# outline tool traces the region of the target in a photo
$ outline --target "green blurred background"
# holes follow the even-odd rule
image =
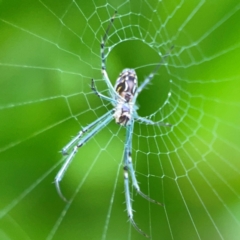
[[[64,194],[73,201],[66,205],[57,194],[53,181],[64,159],[59,150],[82,128],[112,108],[100,100],[90,90],[90,79],[94,78],[99,91],[107,95],[106,87],[101,74],[100,41],[115,10],[119,10],[107,42],[107,69],[112,85],[123,68],[135,68],[140,82],[151,72],[164,54],[174,45],[165,65],[158,72],[151,85],[139,96],[138,103],[140,116],[151,116],[153,120],[163,120],[172,123],[173,127],[167,129],[136,124],[133,139],[133,160],[136,165],[137,177],[144,192],[164,203],[165,209],[150,203],[133,193],[135,219],[138,225],[155,239],[239,239],[240,231],[240,162],[239,138],[240,100],[239,64],[240,48],[240,6],[239,1],[155,1],[51,1],[1,1],[0,2],[0,239],[145,239],[127,223],[123,191],[122,162],[125,131],[113,122],[79,151],[61,183]]]

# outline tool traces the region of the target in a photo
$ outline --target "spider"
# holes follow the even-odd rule
[[[133,218],[132,199],[131,201],[129,186],[129,172],[131,177],[133,185],[139,195],[151,202],[163,206],[165,206],[161,203],[152,199],[141,191],[136,178],[131,156],[133,130],[135,121],[139,121],[141,123],[150,125],[171,126],[169,123],[155,122],[144,117],[140,117],[137,113],[138,108],[136,104],[136,100],[139,94],[149,83],[161,66],[163,61],[168,55],[167,53],[162,59],[162,60],[152,73],[149,74],[147,78],[143,81],[139,87],[136,73],[134,69],[124,69],[120,74],[116,81],[115,87],[112,86],[107,73],[105,63],[105,46],[109,31],[115,18],[117,11],[115,13],[111,19],[103,37],[100,47],[101,51],[102,69],[102,74],[108,86],[110,97],[101,94],[97,91],[93,78],[91,82],[91,88],[98,97],[110,102],[113,104],[114,108],[93,122],[82,129],[62,150],[62,154],[68,156],[55,178],[55,183],[57,191],[60,197],[65,201],[67,200],[62,193],[60,187],[60,182],[78,150],[82,146],[109,123],[113,119],[115,119],[116,123],[126,128],[126,136],[124,150],[123,168],[124,174],[124,178],[125,198],[128,217],[133,227],[145,237],[150,237],[138,227]],[[68,154],[68,149],[72,149],[69,155]]]

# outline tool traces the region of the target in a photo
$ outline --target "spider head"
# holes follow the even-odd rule
[[[130,124],[130,120],[132,116],[133,108],[132,104],[127,102],[123,102],[121,99],[118,104],[117,104],[115,108],[114,117],[116,121],[116,123],[122,125],[122,126],[126,126]]]
[[[131,117],[131,109],[128,103],[124,103],[122,106],[121,110],[122,110],[120,117],[119,115],[118,123],[121,125],[125,126],[129,124],[130,123],[129,121]]]

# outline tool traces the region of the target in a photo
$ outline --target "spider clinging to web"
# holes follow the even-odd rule
[[[105,45],[108,37],[108,33],[112,25],[117,11],[111,19],[109,24],[102,39],[101,46],[102,74],[107,85],[110,96],[106,96],[97,91],[93,78],[91,84],[91,88],[96,95],[106,101],[111,102],[114,108],[99,118],[82,129],[62,150],[63,155],[68,155],[63,165],[55,177],[55,183],[58,193],[63,200],[67,201],[61,191],[59,184],[72,160],[80,147],[82,146],[109,123],[114,119],[116,123],[126,128],[126,136],[124,148],[124,155],[123,164],[124,178],[125,198],[128,217],[133,227],[140,233],[146,237],[150,237],[138,227],[133,218],[133,213],[132,204],[129,187],[129,172],[131,177],[133,186],[139,195],[153,203],[163,206],[163,204],[157,201],[152,199],[141,191],[136,178],[131,156],[132,146],[132,137],[134,126],[134,122],[137,121],[143,124],[170,127],[171,125],[162,121],[156,122],[146,118],[139,116],[137,112],[138,108],[136,104],[136,100],[138,96],[142,91],[150,82],[162,64],[164,60],[169,54],[165,55],[154,70],[138,87],[138,79],[135,70],[127,68],[122,71],[116,81],[115,87],[112,86],[107,73],[105,63]],[[71,150],[69,156],[68,154],[68,150]]]

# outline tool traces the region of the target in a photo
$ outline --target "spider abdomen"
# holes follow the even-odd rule
[[[116,79],[115,89],[121,98],[125,99],[126,102],[131,102],[134,95],[135,95],[137,88],[138,83],[137,78],[137,76],[135,70],[131,69],[124,69],[120,74],[117,80]]]

